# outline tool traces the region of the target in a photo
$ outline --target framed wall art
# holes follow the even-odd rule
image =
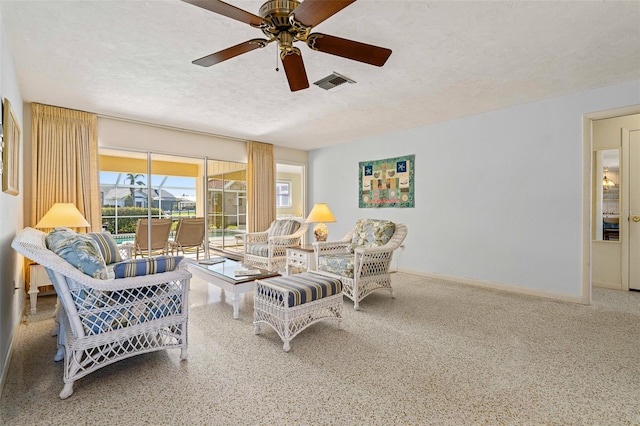
[[[359,208],[408,207],[414,207],[414,182],[415,155],[371,161],[359,162]]]
[[[2,169],[2,184],[3,192],[13,195],[19,194],[19,162],[20,140],[20,128],[16,117],[9,101],[6,97],[3,104],[2,125],[3,132]]]

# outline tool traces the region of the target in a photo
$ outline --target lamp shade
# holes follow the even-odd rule
[[[324,222],[335,222],[335,219],[328,206],[326,203],[318,203],[314,205],[312,210],[308,216],[305,222],[312,223],[318,223],[314,228],[314,234],[317,241],[326,241],[328,234],[328,228]]]
[[[314,205],[312,210],[308,216],[305,222],[312,223],[335,222],[335,219],[327,204],[325,203],[318,203]]]
[[[73,228],[90,227],[90,225],[73,203],[55,203],[36,225],[35,228],[47,228],[64,227]]]

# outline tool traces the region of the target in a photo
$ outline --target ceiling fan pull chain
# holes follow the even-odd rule
[[[277,50],[279,50],[276,46],[276,66],[275,71],[278,72],[279,72],[279,62],[278,64],[279,56],[279,51]]]

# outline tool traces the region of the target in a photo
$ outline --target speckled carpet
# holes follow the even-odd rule
[[[401,273],[392,274],[396,298],[391,299],[388,292],[378,292],[363,301],[359,312],[345,299],[343,329],[337,329],[333,321],[313,325],[292,341],[291,353],[283,353],[281,340],[273,330],[263,325],[261,336],[252,334],[252,292],[241,303],[239,320],[232,320],[232,308],[219,289],[194,278],[190,295],[189,360],[179,361],[179,350],[161,351],[118,362],[75,382],[74,394],[64,402],[57,397],[63,386],[62,364],[51,361],[57,346],[52,336],[54,297],[39,297],[37,316],[27,316],[19,328],[9,372],[0,403],[0,423],[7,425],[73,424],[110,425],[166,424],[253,425],[542,425],[617,425],[640,424],[640,293],[594,289],[594,304],[585,306],[483,289]]]

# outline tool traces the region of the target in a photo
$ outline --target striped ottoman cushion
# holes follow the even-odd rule
[[[311,273],[302,273],[290,276],[286,276],[271,278],[263,281],[277,287],[284,288],[290,291],[287,306],[291,307],[310,302],[340,293],[342,290],[342,285],[341,280]]]

